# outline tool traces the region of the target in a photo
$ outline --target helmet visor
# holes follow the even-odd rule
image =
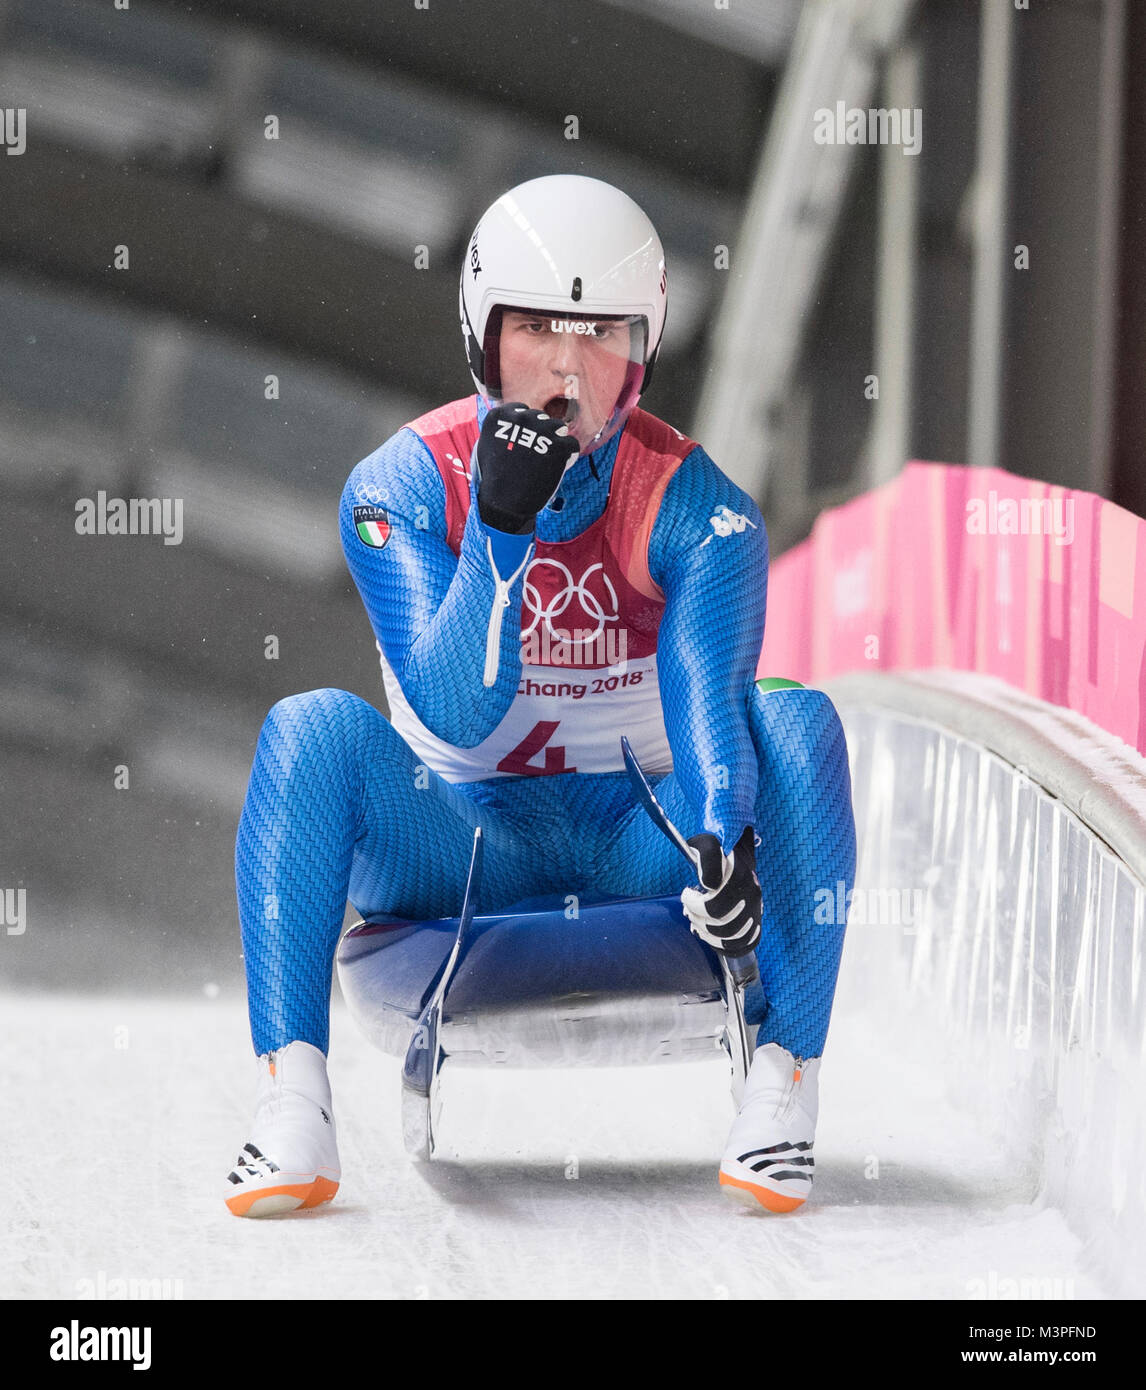
[[[494,401],[519,401],[564,421],[578,441],[581,454],[594,451],[617,431],[638,399],[644,374],[649,325],[643,315],[596,315],[588,313],[559,313],[506,305],[494,307],[489,316],[483,342],[486,390]]]

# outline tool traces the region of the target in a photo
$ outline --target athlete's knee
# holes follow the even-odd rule
[[[360,757],[364,733],[371,714],[380,721],[382,717],[364,701],[347,691],[327,688],[291,695],[276,702],[268,712],[260,734],[256,762],[271,759],[281,773],[287,775],[310,768],[351,763]]]
[[[347,691],[334,688],[321,688],[287,696],[276,702],[269,711],[267,718],[279,723],[310,723],[321,720],[354,718],[360,708],[369,708],[361,698]]]
[[[323,688],[288,696],[276,702],[268,712],[263,727],[283,737],[302,736],[309,742],[316,740],[337,741],[355,733],[362,720],[364,711],[370,708],[362,699],[341,689]]]
[[[763,690],[754,685],[750,700],[750,726],[760,765],[782,769],[786,781],[800,782],[817,781],[827,774],[839,775],[847,770],[847,745],[842,723],[833,703],[824,692],[792,683]]]

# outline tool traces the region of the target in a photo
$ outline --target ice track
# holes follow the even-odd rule
[[[1103,1298],[1105,1291],[1059,1212],[1041,1206],[1031,1176],[1007,1171],[982,1116],[999,1112],[996,1096],[971,1115],[952,1107],[945,1084],[962,1059],[922,1023],[873,1012],[852,995],[846,963],[824,1066],[815,1197],[793,1217],[756,1216],[720,1196],[715,1169],[732,1114],[725,1063],[607,1071],[446,1073],[443,1149],[429,1168],[414,1167],[401,1149],[397,1063],[370,1050],[336,1000],[331,1065],[344,1180],[334,1205],[263,1222],[233,1219],[222,1203],[222,1183],[249,1118],[254,1076],[244,1009],[236,994],[190,1000],[1,995],[4,1092],[2,1152],[7,1197],[0,1225],[0,1298],[74,1298],[123,1280],[188,1298],[307,1298],[975,1298],[1005,1279],[1032,1278],[1066,1298]]]

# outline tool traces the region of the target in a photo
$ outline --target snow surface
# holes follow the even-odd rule
[[[1013,1279],[1064,1298],[1101,1298],[1107,1293],[1061,1214],[1040,1204],[1035,1174],[1007,1168],[995,1129],[1001,1096],[984,1096],[973,1114],[956,1108],[947,1083],[962,1065],[958,1043],[936,1035],[924,1018],[872,1009],[845,968],[824,1063],[815,1194],[804,1210],[782,1218],[748,1211],[724,1198],[716,1184],[717,1165],[732,1113],[726,1063],[561,1072],[445,1070],[443,1143],[432,1165],[417,1167],[403,1153],[399,1113],[399,1063],[370,1049],[336,998],[330,1070],[344,1171],[333,1205],[263,1221],[237,1220],[222,1205],[226,1174],[245,1136],[255,1082],[243,1001],[234,991],[195,999],[0,994],[4,1119],[0,1141],[7,1197],[0,1220],[0,1298],[74,1298],[127,1281],[167,1281],[168,1294],[192,1298],[913,1298],[955,1300],[987,1296]]]

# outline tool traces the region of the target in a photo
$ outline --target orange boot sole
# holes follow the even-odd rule
[[[719,1172],[719,1184],[727,1190],[727,1195],[743,1203],[750,1205],[754,1202],[766,1210],[776,1213],[786,1213],[796,1210],[805,1204],[806,1198],[797,1198],[785,1196],[760,1185],[748,1182],[721,1171]]]
[[[332,1200],[339,1188],[339,1183],[318,1175],[313,1181],[240,1191],[225,1199],[227,1207],[233,1215],[241,1217],[262,1217],[282,1214],[293,1210],[314,1208]]]

